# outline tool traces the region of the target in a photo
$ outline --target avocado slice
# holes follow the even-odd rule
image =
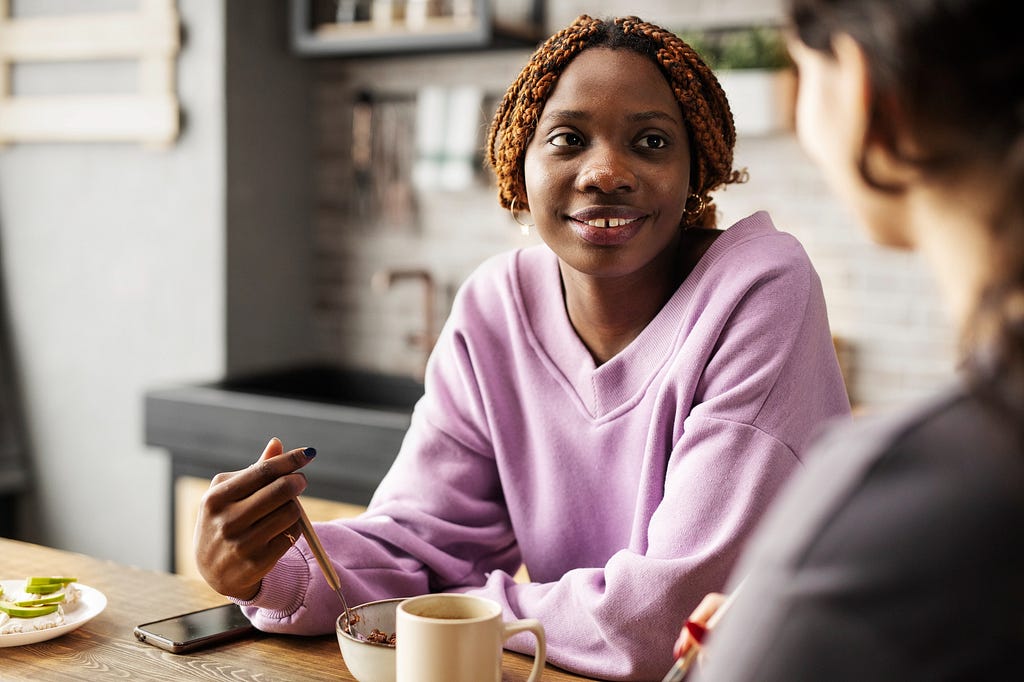
[[[48,615],[58,610],[58,604],[51,604],[39,606],[18,606],[10,602],[0,601],[0,610],[15,618],[31,618]]]

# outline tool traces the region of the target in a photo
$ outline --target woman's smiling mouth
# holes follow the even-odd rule
[[[578,237],[592,244],[603,246],[611,246],[623,244],[636,235],[647,216],[643,213],[632,208],[592,207],[574,213],[569,216],[571,226]]]
[[[600,228],[613,228],[625,225],[639,219],[609,218],[598,218],[589,220],[581,221],[593,227]]]

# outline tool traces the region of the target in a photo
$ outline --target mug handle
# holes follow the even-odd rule
[[[537,643],[534,658],[534,663],[527,682],[537,682],[540,678],[546,662],[546,641],[544,628],[538,619],[523,619],[514,621],[503,624],[503,641],[507,641],[513,635],[528,631],[534,635]]]

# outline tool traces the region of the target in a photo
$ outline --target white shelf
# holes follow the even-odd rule
[[[369,20],[338,23],[315,23],[311,0],[291,0],[291,18],[292,46],[297,53],[307,56],[344,56],[398,54],[416,52],[437,52],[484,48],[529,43],[534,44],[542,38],[542,25],[538,17],[523,17],[521,21],[509,22],[505,17],[496,17],[490,0],[473,0],[473,11],[467,15],[426,17],[412,23],[400,18],[386,22]]]

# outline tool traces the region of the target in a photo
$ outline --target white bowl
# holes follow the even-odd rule
[[[369,642],[351,634],[344,630],[345,613],[336,620],[336,634],[344,661],[351,675],[359,682],[395,682],[395,646]],[[356,634],[368,634],[375,628],[389,634],[395,633],[396,627],[396,616],[397,606],[406,598],[397,598],[366,603],[352,608],[351,612],[359,618],[353,629]]]

